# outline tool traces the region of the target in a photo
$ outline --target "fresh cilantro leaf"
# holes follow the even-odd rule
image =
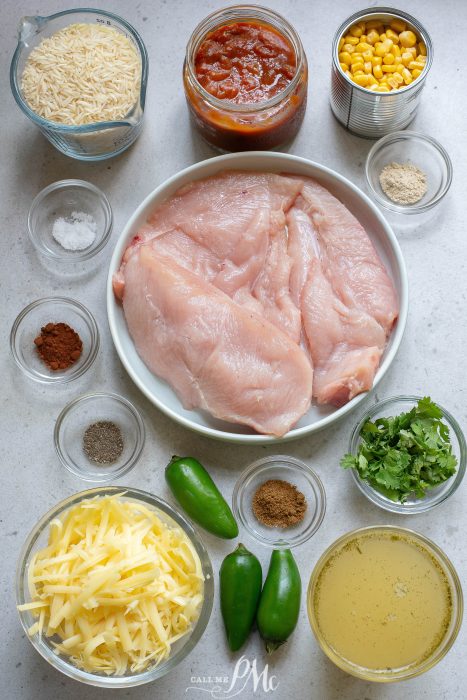
[[[389,499],[404,503],[410,495],[422,499],[428,490],[437,486],[455,474],[457,466],[457,457],[453,454],[448,426],[442,421],[443,415],[441,409],[428,397],[424,397],[409,411],[394,417],[383,417],[365,423],[360,432],[361,441],[356,455],[346,454],[341,461],[341,467],[356,469],[360,477]]]

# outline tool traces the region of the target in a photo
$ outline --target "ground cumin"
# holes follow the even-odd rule
[[[274,479],[264,482],[256,491],[254,495],[252,504],[254,513],[257,519],[263,524],[272,527],[286,528],[297,524],[303,520],[307,507],[305,496],[298,490],[296,486],[286,481]]]
[[[82,342],[79,335],[68,324],[62,323],[49,323],[41,328],[41,334],[34,339],[38,354],[47,366],[54,371],[66,369],[74,363],[80,358],[82,351]]]

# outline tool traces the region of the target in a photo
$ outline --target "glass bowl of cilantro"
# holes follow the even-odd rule
[[[427,397],[407,396],[397,396],[381,401],[370,408],[354,429],[350,439],[349,452],[341,459],[341,467],[350,469],[357,486],[370,501],[388,511],[406,514],[422,513],[442,503],[457,489],[463,479],[466,467],[466,441],[460,426],[450,413]]]

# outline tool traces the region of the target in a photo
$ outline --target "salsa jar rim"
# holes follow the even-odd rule
[[[207,102],[221,110],[234,113],[257,113],[280,104],[283,100],[293,93],[302,78],[303,72],[306,67],[306,57],[302,43],[296,30],[282,15],[269,8],[259,5],[232,5],[213,12],[204,18],[194,29],[187,43],[184,67],[190,83]],[[296,60],[296,71],[290,83],[274,96],[264,101],[248,103],[236,103],[229,100],[219,99],[206,90],[198,81],[194,67],[194,59],[199,48],[206,36],[216,29],[236,21],[249,21],[258,21],[271,26],[289,41],[293,49]]]

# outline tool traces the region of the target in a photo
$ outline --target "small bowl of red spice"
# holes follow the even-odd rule
[[[13,324],[10,336],[10,346],[14,360],[26,376],[36,381],[47,384],[66,383],[83,375],[95,360],[99,346],[99,334],[96,322],[89,310],[78,301],[61,297],[49,297],[32,302],[19,314]]]
[[[316,533],[325,515],[326,501],[324,486],[315,471],[305,463],[293,457],[284,455],[276,455],[262,458],[249,465],[241,474],[234,488],[232,499],[234,514],[246,530],[249,535],[264,545],[277,549],[292,548],[305,542]]]

